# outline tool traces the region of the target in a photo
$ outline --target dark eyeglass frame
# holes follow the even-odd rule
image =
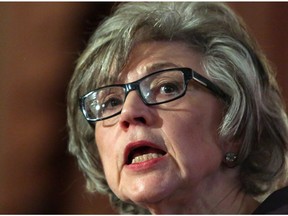
[[[193,80],[205,87],[225,102],[230,104],[230,97],[222,89],[212,82],[192,69],[190,68],[170,68],[168,69],[160,70],[143,77],[136,81],[130,83],[122,84],[117,84],[105,86],[95,89],[87,93],[81,97],[79,99],[80,110],[81,110],[85,118],[90,124],[94,124],[95,122],[104,120],[115,116],[121,113],[122,109],[116,113],[112,115],[105,117],[97,119],[93,119],[89,118],[86,110],[85,109],[85,99],[95,92],[105,88],[114,87],[121,87],[125,89],[125,93],[124,102],[125,102],[127,96],[131,91],[136,90],[140,96],[140,97],[144,104],[149,105],[157,105],[165,103],[176,100],[182,97],[186,94],[188,84],[190,80]],[[173,71],[181,71],[184,75],[184,81],[185,87],[183,93],[176,97],[171,99],[160,102],[152,103],[148,103],[143,96],[139,87],[140,83],[147,78],[158,73]]]

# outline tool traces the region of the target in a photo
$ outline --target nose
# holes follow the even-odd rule
[[[156,115],[155,114],[155,110],[151,107],[146,105],[141,99],[137,92],[134,91],[129,93],[126,99],[120,115],[119,123],[122,129],[126,131],[133,125],[139,125],[150,126],[155,120]]]

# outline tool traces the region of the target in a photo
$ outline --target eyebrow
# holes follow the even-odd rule
[[[170,62],[158,62],[160,63],[156,63],[146,66],[148,67],[145,67],[146,72],[148,73],[155,72],[159,70],[167,69],[177,67],[178,67],[180,66]]]
[[[162,70],[167,69],[180,67],[180,66],[171,62],[166,62],[162,61],[164,62],[157,62],[150,64],[147,65],[142,68],[145,71],[144,74],[148,75],[148,74],[159,71],[160,70]],[[122,73],[120,73],[118,77],[118,81],[122,82],[120,81],[124,79],[125,79],[126,75],[125,75]]]

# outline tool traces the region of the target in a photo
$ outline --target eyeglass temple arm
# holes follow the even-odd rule
[[[212,82],[201,75],[194,71],[192,71],[192,78],[199,83],[207,88],[218,96],[222,99],[227,103],[230,103],[231,99],[231,97],[225,93],[222,89],[213,83]]]

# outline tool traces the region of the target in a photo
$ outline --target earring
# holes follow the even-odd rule
[[[237,154],[233,152],[227,152],[225,155],[224,160],[225,164],[230,168],[232,168],[236,166]]]

